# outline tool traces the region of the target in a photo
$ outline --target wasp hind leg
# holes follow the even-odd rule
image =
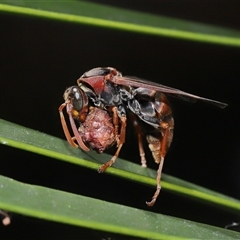
[[[173,118],[169,123],[165,122],[163,122],[159,125],[163,127],[159,133],[157,137],[152,135],[148,135],[147,138],[148,144],[149,142],[149,147],[152,153],[155,162],[159,164],[158,170],[157,171],[157,175],[156,179],[157,183],[157,187],[151,201],[145,203],[149,206],[153,206],[156,201],[157,198],[160,193],[161,187],[161,177],[164,160],[166,154],[170,146],[173,136]]]

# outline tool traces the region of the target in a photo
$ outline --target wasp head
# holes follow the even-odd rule
[[[64,93],[63,97],[65,101],[71,103],[73,107],[73,109],[79,112],[84,108],[84,106],[88,105],[88,99],[85,93],[82,89],[77,86],[72,86],[68,88],[67,88]]]

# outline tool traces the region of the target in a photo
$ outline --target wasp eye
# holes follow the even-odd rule
[[[72,86],[74,87],[70,87],[69,90],[68,94],[68,98],[71,102],[73,106],[73,109],[77,111],[81,111],[83,107],[83,98],[82,93],[78,87],[76,86]]]
[[[72,90],[73,98],[77,99],[75,100],[82,99],[81,93],[80,92],[78,88],[74,87]]]

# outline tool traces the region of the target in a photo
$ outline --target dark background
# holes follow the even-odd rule
[[[175,133],[173,142],[166,159],[163,172],[239,199],[240,189],[239,110],[240,48],[208,44],[144,35],[85,26],[0,13],[1,30],[0,47],[0,118],[65,139],[57,110],[63,100],[62,96],[66,87],[76,84],[76,79],[84,72],[98,66],[113,66],[126,75],[137,76],[198,95],[229,103],[228,107],[223,110],[202,102],[193,104],[170,97],[175,119]],[[0,145],[1,156],[0,167],[0,174],[28,183],[36,184],[97,198],[147,210],[145,200],[152,195],[154,189],[114,177],[92,171],[74,165]],[[239,17],[240,2],[217,2],[153,1],[94,1],[106,3],[124,8],[217,25],[240,30],[240,21],[236,21]],[[152,211],[223,227],[233,221],[239,221],[238,217],[218,210],[211,206],[207,206],[167,193],[163,191]],[[13,214],[12,223],[8,228],[1,228],[6,237],[11,238],[17,231],[19,235],[28,236],[23,230],[35,228],[40,239],[51,232],[55,237],[59,234],[69,234],[68,237],[73,237],[81,231],[94,238],[109,236],[119,238],[117,236],[95,232],[91,233],[82,229],[33,219]],[[137,144],[132,126],[128,123],[128,137],[120,156],[130,161],[139,162]],[[148,154],[150,168],[157,169],[156,165]]]

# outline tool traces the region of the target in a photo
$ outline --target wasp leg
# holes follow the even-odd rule
[[[151,135],[147,136],[147,140],[149,144],[149,147],[152,152],[153,157],[155,161],[155,162],[159,164],[159,168],[158,168],[156,180],[157,182],[157,188],[153,196],[151,201],[145,203],[149,206],[153,206],[160,192],[161,188],[161,184],[160,184],[163,165],[165,156],[169,148],[172,141],[173,136],[174,122],[171,109],[165,95],[161,94],[162,93],[157,93],[155,99],[155,108],[157,112],[157,117],[159,120],[159,127],[158,131],[155,135]]]
[[[159,168],[158,168],[156,180],[157,180],[157,187],[155,192],[153,196],[151,201],[150,202],[146,202],[146,204],[150,207],[154,205],[156,201],[158,196],[159,196],[161,188],[161,183],[160,185],[161,180],[161,176],[164,160],[164,158],[162,158],[159,164]]]
[[[151,201],[145,203],[149,206],[153,206],[156,201],[157,198],[160,193],[161,187],[161,177],[164,160],[164,158],[166,154],[172,139],[173,133],[172,134],[173,127],[168,127],[162,131],[163,136],[161,139],[151,136],[152,135],[147,136],[147,140],[149,144],[149,147],[152,152],[152,154],[156,163],[159,163],[159,167],[157,173],[156,182],[157,180],[157,187],[155,192],[153,196]]]
[[[113,112],[113,121],[114,129],[115,133],[114,134],[117,142],[117,146],[118,146],[120,141],[119,136],[119,131],[118,133],[119,129],[119,119],[117,111],[117,107],[112,107],[111,111]]]
[[[125,141],[126,129],[126,116],[121,116],[123,117],[120,117],[121,122],[121,126],[120,133],[119,141],[118,145],[117,150],[112,158],[106,163],[99,167],[98,172],[101,173],[103,172],[115,162]]]
[[[72,113],[72,106],[71,104],[67,104],[66,109],[67,107],[67,112],[69,116],[69,119],[74,135],[77,142],[81,148],[81,149],[85,151],[89,151],[90,150],[83,142],[81,136],[80,136],[73,118]]]
[[[139,153],[141,160],[141,166],[143,167],[147,167],[147,162],[145,156],[145,154],[143,146],[143,141],[142,137],[143,135],[140,124],[139,123],[135,115],[133,114],[129,114],[131,118],[133,125],[137,134],[138,139],[138,143]]]
[[[79,134],[72,116],[72,105],[68,102],[64,102],[59,108],[60,117],[64,133],[66,137],[66,138],[70,145],[76,148],[79,146],[74,142],[76,140],[81,148],[85,151],[89,151],[90,150],[83,142]],[[74,135],[74,137],[71,137],[62,111],[63,111],[64,107],[66,107],[70,122]]]
[[[78,146],[74,141],[74,140],[71,136],[66,123],[65,118],[62,111],[63,111],[63,110],[66,106],[66,105],[70,103],[63,103],[59,108],[59,110],[60,118],[63,130],[67,140],[71,146],[75,147],[73,148],[78,148]]]

